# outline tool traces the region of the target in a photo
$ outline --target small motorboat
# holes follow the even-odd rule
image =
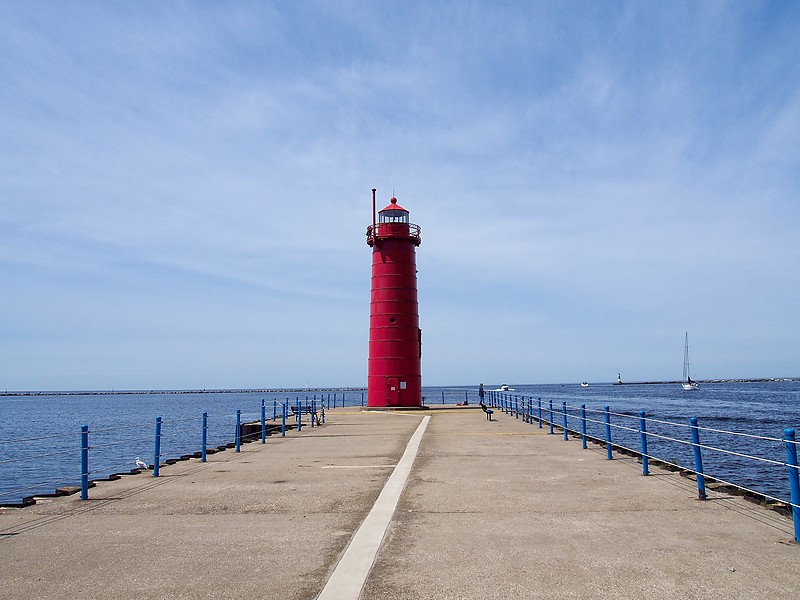
[[[588,382],[584,381],[579,385],[582,387],[589,387],[589,386]]]
[[[501,391],[505,392],[510,391],[516,391],[507,384],[501,384],[501,386],[494,391]]]

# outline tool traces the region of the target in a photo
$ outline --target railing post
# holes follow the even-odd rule
[[[553,421],[554,419],[553,402],[551,398],[549,401],[549,434],[554,434],[554,425]]]
[[[641,445],[642,465],[642,472],[644,476],[649,476],[648,452],[647,447],[646,422],[645,418],[646,416],[645,411],[640,411],[639,416],[639,425]]]
[[[468,403],[468,390],[465,390],[465,405],[469,404]]]
[[[286,423],[287,403],[282,403],[282,417],[281,436],[285,438],[286,432]]]
[[[265,445],[266,437],[266,403],[265,399],[262,399],[261,410],[261,443]]]
[[[201,435],[202,439],[201,448],[201,462],[206,462],[207,458],[207,454],[206,450],[207,446],[207,430],[208,428],[207,423],[208,415],[205,411],[202,415],[202,430]]]
[[[611,461],[613,457],[612,454],[611,436],[610,415],[610,406],[604,406],[605,430],[605,438],[607,450],[607,459]]]
[[[445,403],[445,397],[444,390],[442,390],[441,393],[441,401],[444,406]]]
[[[701,452],[699,434],[696,417],[690,417],[690,426],[692,438],[692,444],[694,455],[696,476],[697,478],[698,496],[700,500],[705,500],[707,497],[706,493]]]
[[[519,420],[519,398],[516,394],[514,398],[515,408],[515,418]]]
[[[563,439],[568,442],[567,413],[567,405],[566,401],[562,401],[563,424]]]
[[[273,421],[277,419],[277,400],[273,400]]]
[[[784,431],[784,438],[786,443],[787,455],[787,463],[789,475],[793,522],[794,524],[794,534],[795,542],[800,543],[800,479],[798,471],[798,458],[797,445],[795,439],[795,430],[787,427]]]
[[[315,426],[315,420],[314,416],[316,412],[316,400],[313,400],[311,406],[311,411],[310,415],[311,419],[311,427],[314,428]]]
[[[159,474],[160,454],[161,441],[162,421],[162,416],[156,416],[156,423],[154,447],[154,457],[153,476],[158,478]]]
[[[542,428],[543,427],[542,420],[542,410],[541,399],[539,396],[538,401],[538,428]]]
[[[296,408],[297,410],[297,431],[301,433],[302,427],[302,405],[299,399],[298,399]]]
[[[581,428],[582,448],[585,449],[587,448],[587,432],[586,409],[586,405],[582,403],[581,408]]]
[[[88,462],[89,440],[88,433],[89,433],[89,429],[88,425],[82,425],[81,428],[81,500],[88,500],[89,465]]]
[[[241,438],[241,410],[237,408],[236,415],[236,422],[235,445],[235,452],[240,452]]]
[[[326,413],[324,405],[321,409],[321,420],[322,424],[325,424],[326,418]]]

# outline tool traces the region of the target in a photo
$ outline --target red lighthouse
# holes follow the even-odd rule
[[[373,224],[367,228],[367,244],[372,247],[372,269],[368,377],[368,407],[422,407],[421,366],[421,331],[419,324],[415,249],[421,243],[419,226],[409,222],[409,212],[398,204],[394,196],[388,206],[378,212],[376,221],[375,189],[373,189]]]

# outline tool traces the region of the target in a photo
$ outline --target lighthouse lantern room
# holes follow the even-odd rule
[[[409,212],[398,204],[396,198],[391,198],[390,204],[376,213],[375,189],[373,189],[373,223],[367,229],[367,243],[372,249],[372,272],[370,314],[368,379],[368,406],[378,408],[405,408],[422,406],[421,369],[421,330],[419,326],[416,261],[416,247],[421,244],[420,227],[409,222]]]

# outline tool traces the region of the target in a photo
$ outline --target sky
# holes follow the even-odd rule
[[[364,241],[375,186],[381,208],[395,194],[423,233],[417,256],[423,385],[596,382],[681,379],[685,331],[689,332],[694,379],[800,376],[800,3],[795,2],[323,1],[291,2],[2,2],[0,15],[0,388],[10,390],[165,389],[364,386],[367,375],[371,251]]]

